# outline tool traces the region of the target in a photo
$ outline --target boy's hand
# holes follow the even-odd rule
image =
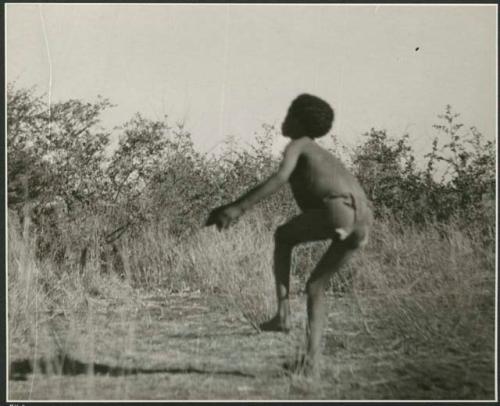
[[[215,224],[218,230],[226,229],[236,221],[242,214],[242,210],[234,206],[228,205],[226,206],[222,206],[211,211],[205,225],[210,226]]]

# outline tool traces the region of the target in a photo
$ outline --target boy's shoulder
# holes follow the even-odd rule
[[[285,148],[284,153],[285,157],[289,156],[290,157],[294,156],[297,157],[303,156],[304,157],[313,159],[318,158],[322,160],[328,160],[337,161],[338,159],[329,151],[317,143],[312,139],[308,137],[301,137],[290,141]]]
[[[283,152],[284,160],[291,160],[298,159],[300,156],[307,155],[311,148],[311,144],[315,144],[312,140],[307,137],[300,137],[302,138],[293,139],[287,144]]]

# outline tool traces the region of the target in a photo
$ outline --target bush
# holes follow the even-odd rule
[[[271,141],[277,130],[265,124],[254,145],[247,148],[236,146],[228,139],[217,157],[199,153],[194,148],[190,133],[181,124],[171,128],[166,119],[156,121],[147,119],[138,114],[116,130],[120,133],[118,148],[107,153],[110,133],[98,127],[100,114],[112,104],[101,97],[94,103],[72,100],[57,103],[47,108],[33,89],[17,89],[9,83],[7,95],[8,135],[8,207],[30,215],[36,229],[43,232],[37,251],[39,256],[60,258],[59,262],[78,257],[92,242],[98,258],[108,251],[118,250],[124,236],[131,240],[154,224],[163,224],[174,238],[182,240],[198,230],[210,209],[232,200],[271,174],[277,167],[280,159],[271,153]],[[423,157],[416,157],[407,134],[399,138],[388,137],[386,131],[372,129],[364,135],[366,139],[353,150],[347,160],[372,201],[377,219],[389,215],[398,219],[401,227],[441,223],[460,222],[465,230],[472,223],[482,225],[486,243],[492,243],[494,235],[492,211],[487,203],[493,201],[495,178],[495,144],[486,140],[473,126],[467,131],[457,121],[458,116],[447,106],[445,113],[439,116],[441,123],[434,126],[437,132],[430,152]],[[288,218],[298,212],[289,188],[284,187],[276,194],[258,204],[265,227],[269,229],[275,225],[275,218]]]
[[[387,213],[393,214],[406,224],[423,224],[429,221],[446,222],[459,219],[465,224],[472,222],[488,223],[489,210],[483,202],[494,200],[495,170],[495,148],[492,142],[484,139],[483,135],[474,127],[470,127],[468,131],[463,131],[463,124],[455,123],[460,114],[453,113],[449,105],[444,113],[438,116],[442,123],[433,126],[438,131],[432,143],[432,150],[419,160],[409,144],[409,136],[405,135],[398,139],[388,137],[386,131],[373,129],[364,135],[367,139],[353,151],[353,170],[363,185],[374,205],[377,217]]]

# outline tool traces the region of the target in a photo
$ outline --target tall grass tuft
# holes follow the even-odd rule
[[[397,221],[389,218],[377,224],[373,232],[371,246],[351,265],[356,268],[354,282],[354,293],[360,298],[376,296],[379,304],[384,310],[380,316],[403,337],[410,338],[415,345],[433,340],[453,345],[469,344],[474,347],[484,345],[493,348],[494,295],[495,283],[494,264],[495,258],[493,246],[485,247],[482,241],[482,237],[474,227],[465,230],[457,223],[450,223],[446,225],[430,224],[424,227],[407,227],[401,229]],[[376,315],[380,311],[372,306],[370,310]]]
[[[47,374],[60,374],[64,367],[75,354],[84,360],[95,360],[94,342],[96,333],[93,327],[93,320],[95,313],[93,301],[99,301],[100,297],[111,301],[118,298],[132,302],[133,295],[130,286],[115,275],[101,275],[99,260],[92,254],[82,273],[78,261],[67,260],[62,264],[57,264],[52,261],[51,256],[43,260],[36,257],[37,241],[40,236],[33,232],[29,216],[25,217],[22,225],[14,213],[9,212],[8,223],[8,314],[9,360],[29,364],[32,372],[32,388],[39,376],[40,369]]]

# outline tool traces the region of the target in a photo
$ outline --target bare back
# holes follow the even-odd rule
[[[305,137],[303,139],[292,141],[301,143],[300,153],[297,164],[289,179],[293,194],[299,207],[304,211],[325,208],[324,199],[334,196],[345,195],[353,195],[357,201],[366,201],[366,196],[358,181],[345,167],[339,159],[310,139]]]

